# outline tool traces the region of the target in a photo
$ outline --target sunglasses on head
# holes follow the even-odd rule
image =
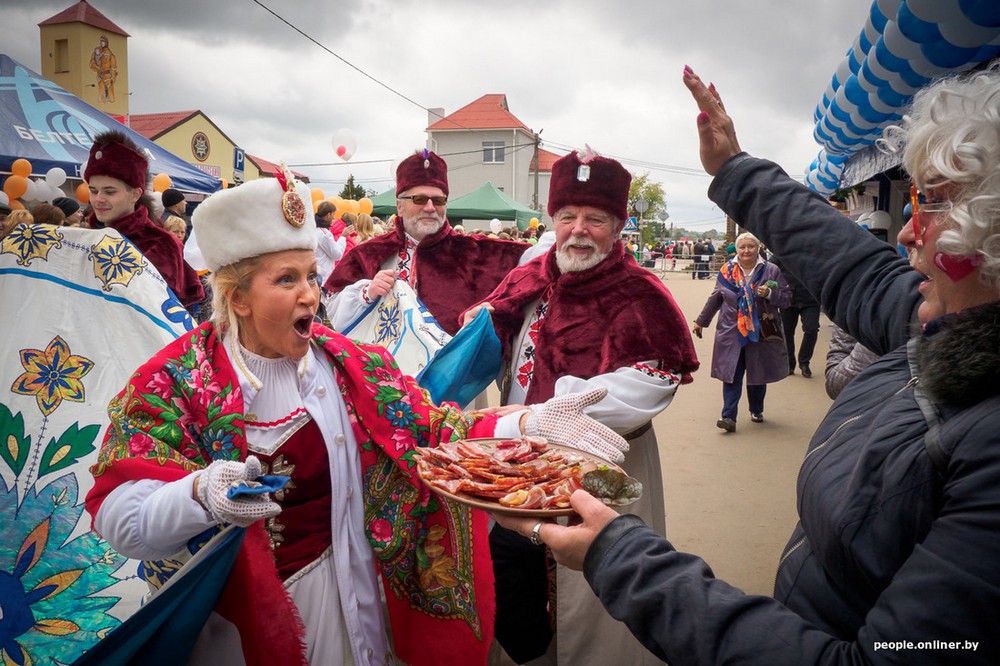
[[[407,195],[409,196],[399,196],[398,199],[403,199],[412,201],[415,205],[424,206],[428,201],[432,202],[434,206],[445,206],[448,200],[447,196]]]

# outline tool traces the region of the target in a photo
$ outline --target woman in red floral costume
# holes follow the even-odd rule
[[[500,415],[463,412],[452,405],[435,406],[412,378],[402,375],[384,348],[358,344],[313,322],[319,300],[315,255],[316,234],[308,187],[285,177],[255,181],[213,195],[197,208],[193,220],[197,241],[212,275],[214,319],[170,344],[140,368],[110,406],[111,424],[94,468],[95,486],[86,499],[97,531],[119,552],[144,561],[144,576],[154,585],[162,584],[221,523],[248,527],[240,554],[220,599],[200,636],[190,663],[371,664],[483,664],[493,633],[494,591],[484,514],[440,499],[418,481],[413,455],[416,448],[465,437],[517,437],[532,418],[550,441],[567,444],[589,436],[625,445],[614,433],[580,413],[598,395],[571,396],[565,416],[523,411]],[[281,490],[234,499],[227,492],[233,484],[253,481],[263,474],[291,477]]]

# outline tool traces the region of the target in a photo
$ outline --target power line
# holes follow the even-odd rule
[[[365,77],[384,89],[428,113],[432,113],[442,119],[443,117],[408,96],[376,78],[359,67],[338,54],[293,24],[258,0],[251,0],[256,4],[297,33]],[[680,175],[703,177],[711,177],[700,169],[650,162],[621,156],[605,155],[623,163],[659,171],[664,171]],[[553,141],[547,140],[541,144],[556,147],[571,152],[575,147]],[[340,164],[335,162],[329,163],[307,163],[288,165],[292,167],[333,166]],[[462,129],[480,135],[486,134],[474,128],[467,127],[449,118],[450,122]],[[391,162],[391,159],[354,162],[358,164]]]
[[[387,163],[394,161],[390,159],[383,159],[379,160],[374,160],[351,162],[342,161],[338,162],[310,163],[304,163],[290,164],[287,166],[295,168],[307,167],[336,166],[355,164]],[[444,157],[481,153],[483,149],[473,149],[473,150],[450,152],[451,153],[438,153],[439,156]],[[534,147],[534,142],[529,143],[513,144],[509,146],[504,145],[504,149],[511,149],[515,152],[526,147]]]

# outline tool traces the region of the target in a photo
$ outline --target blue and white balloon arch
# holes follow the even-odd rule
[[[935,77],[969,69],[1000,54],[1000,0],[874,0],[865,25],[835,73],[816,110],[814,137],[823,147],[807,171],[805,183],[820,194],[830,194],[839,187],[845,164],[854,155],[878,140],[886,126],[898,121],[913,95]]]

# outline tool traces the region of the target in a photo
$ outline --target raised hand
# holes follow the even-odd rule
[[[688,65],[684,67],[683,82],[690,91],[700,110],[697,120],[697,125],[700,141],[700,155],[703,166],[708,174],[716,175],[727,160],[741,151],[732,120],[728,114],[718,92],[712,83],[707,87]]]

